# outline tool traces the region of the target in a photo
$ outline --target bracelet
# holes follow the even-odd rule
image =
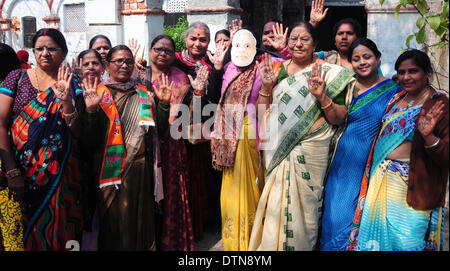
[[[423,146],[427,149],[432,148],[439,144],[440,140],[440,138],[438,138],[438,140],[434,143],[433,144],[428,146]]]
[[[332,105],[333,101],[331,100],[329,104],[325,106],[321,106],[321,109],[324,110],[328,108]]]
[[[76,112],[77,113],[76,108],[73,112],[68,114],[64,113],[64,112],[63,110],[63,115],[64,117],[68,117],[69,118],[74,116],[75,114],[76,116]]]
[[[17,177],[22,175],[22,172],[17,168],[13,168],[15,169],[12,169],[8,171],[7,171],[5,175],[7,179],[9,179]]]
[[[259,91],[259,95],[265,97],[270,97],[271,95],[272,94],[261,93],[263,92]]]

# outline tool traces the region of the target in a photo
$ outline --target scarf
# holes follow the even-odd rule
[[[182,52],[179,52],[175,53],[176,56],[181,62],[190,67],[194,67],[195,69],[196,74],[197,74],[201,67],[205,65],[208,69],[210,75],[212,71],[212,69],[211,67],[206,61],[208,58],[206,54],[201,60],[197,61],[190,57],[188,51],[186,47]]]
[[[102,109],[106,114],[109,121],[109,127],[106,144],[103,156],[100,175],[99,186],[101,188],[112,185],[117,185],[121,184],[121,179],[124,169],[126,158],[124,139],[122,131],[122,127],[119,114],[111,93],[108,88],[102,82],[97,89],[99,96],[104,89],[105,93],[102,100],[99,104]],[[154,126],[155,124],[151,109],[151,100],[149,96],[150,95],[145,87],[137,83],[137,91],[139,95],[139,125],[147,132],[150,126]],[[128,82],[121,86],[124,87]]]
[[[234,165],[235,157],[246,106],[252,90],[255,75],[257,68],[255,64],[252,64],[248,69],[237,74],[230,82],[226,88],[221,98],[216,112],[214,130],[214,136],[211,141],[211,146],[213,167],[218,170],[222,170],[225,167],[231,167]]]

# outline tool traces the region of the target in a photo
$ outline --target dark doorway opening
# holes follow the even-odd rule
[[[362,37],[366,37],[367,33],[367,14],[365,10],[364,6],[324,6],[329,9],[326,18],[321,22],[317,28],[319,36],[319,44],[315,51],[319,51],[323,50],[326,51],[333,50],[337,50],[334,44],[335,42],[332,31],[335,24],[342,19],[347,18],[352,18],[358,21],[361,25],[362,33]],[[311,6],[309,3],[309,6],[305,6],[305,21],[309,21],[310,17]]]

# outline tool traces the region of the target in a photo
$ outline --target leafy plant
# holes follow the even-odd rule
[[[173,26],[164,26],[163,29],[164,34],[171,36],[175,42],[176,48],[174,49],[178,52],[182,51],[186,46],[185,44],[184,37],[185,31],[187,30],[188,26],[188,22],[186,17],[184,16],[183,16],[178,19],[177,23]]]
[[[449,0],[444,0],[444,4],[441,13],[428,13],[428,4],[427,0],[400,0],[400,3],[396,6],[395,13],[397,19],[401,8],[410,5],[414,7],[418,12],[421,16],[416,20],[416,25],[419,29],[419,31],[415,33],[408,36],[406,40],[406,46],[410,49],[410,43],[415,37],[417,44],[424,44],[426,39],[426,33],[425,28],[427,24],[441,40],[437,43],[429,46],[436,46],[439,48],[443,48],[449,44],[448,28],[449,24]],[[379,0],[381,6],[384,2],[384,0]]]

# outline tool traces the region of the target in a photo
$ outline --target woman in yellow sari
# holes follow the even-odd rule
[[[263,151],[263,161],[265,165],[265,185],[258,206],[250,240],[249,250],[313,250],[316,246],[321,212],[323,184],[327,166],[330,142],[336,130],[335,126],[343,123],[347,114],[346,100],[347,86],[354,80],[352,71],[333,64],[324,63],[320,60],[314,60],[313,53],[317,45],[315,29],[308,23],[300,22],[291,27],[288,44],[292,59],[283,62],[278,75],[273,72],[271,62],[267,59],[260,68],[263,85],[259,98],[265,100],[266,105],[270,106],[263,120],[264,125],[259,134],[264,143],[260,146]]]

